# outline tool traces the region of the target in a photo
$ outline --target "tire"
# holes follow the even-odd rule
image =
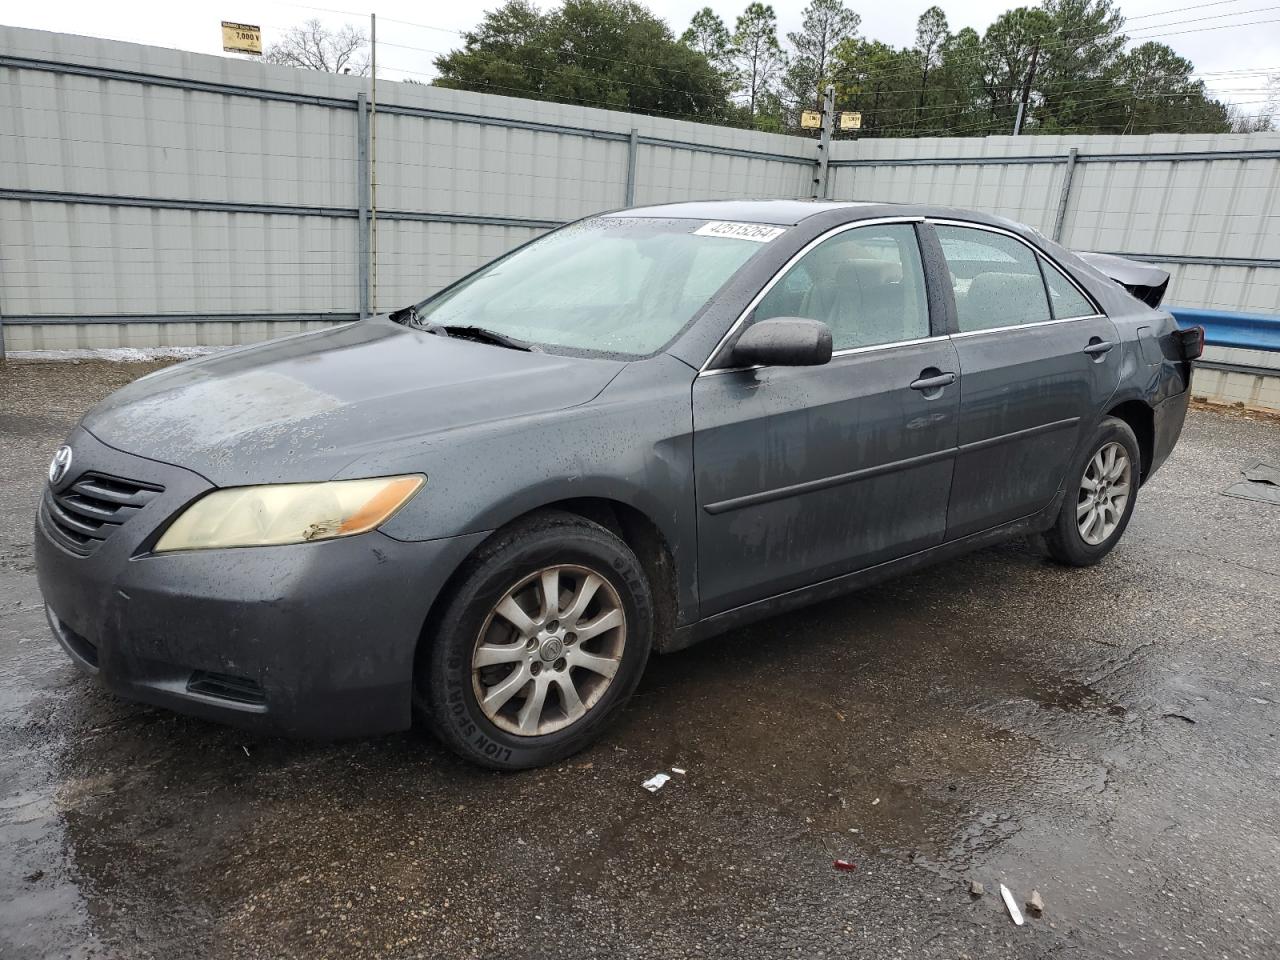
[[[1099,424],[1081,459],[1068,475],[1066,495],[1055,523],[1043,536],[1044,544],[1051,559],[1060,564],[1083,568],[1096,564],[1111,551],[1126,530],[1135,506],[1142,466],[1139,445],[1131,428],[1122,420],[1107,416]],[[1100,474],[1103,478],[1100,501],[1088,487]],[[1120,468],[1121,449],[1128,466]],[[1123,504],[1119,495],[1123,489]],[[1108,463],[1116,464],[1108,470]]]
[[[568,512],[550,511],[521,520],[487,540],[458,572],[443,610],[429,622],[418,661],[415,699],[419,714],[446,745],[468,760],[494,769],[515,770],[551,764],[580,750],[596,740],[636,688],[650,652],[655,619],[651,589],[638,558],[624,542],[600,525]],[[551,587],[559,597],[549,614],[544,598]],[[597,631],[584,640],[575,631]]]

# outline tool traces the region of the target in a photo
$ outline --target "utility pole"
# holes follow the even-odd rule
[[[1041,39],[1037,38],[1033,46],[1028,73],[1021,92],[1021,96],[1016,117],[1013,133],[1016,136],[1021,134],[1023,124],[1029,100],[1032,85],[1037,67]]]
[[[827,84],[822,101],[821,133],[818,148],[819,152],[812,195],[813,199],[827,200],[829,163],[834,121],[834,85]]]

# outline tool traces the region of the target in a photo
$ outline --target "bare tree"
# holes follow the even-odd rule
[[[1270,132],[1276,129],[1275,122],[1275,114],[1272,109],[1265,107],[1255,113],[1248,113],[1237,105],[1232,104],[1227,107],[1226,114],[1231,133],[1249,133]]]
[[[1227,121],[1233,133],[1271,132],[1280,129],[1280,89],[1280,73],[1270,75],[1268,86],[1269,95],[1266,101],[1260,104],[1255,112],[1248,112],[1238,104],[1227,104],[1226,111]]]
[[[365,51],[368,41],[364,32],[348,24],[336,31],[325,28],[318,19],[311,19],[302,25],[289,29],[280,40],[269,45],[264,55],[264,60],[271,63],[341,74],[367,75],[369,68],[369,59]]]

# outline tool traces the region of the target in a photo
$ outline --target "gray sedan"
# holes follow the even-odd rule
[[[1033,535],[1059,563],[1096,564],[1122,537],[1141,487],[1168,455],[1181,432],[1199,331],[1182,331],[1158,305],[1167,276],[1125,261],[1082,259],[1023,226],[979,214],[919,206],[762,201],[678,204],[621,211],[577,222],[524,245],[425,301],[387,316],[224,352],[146,376],[90,410],[54,458],[36,522],[37,569],[54,634],[75,662],[121,696],[223,721],[300,736],[366,735],[409,728],[415,715],[465,757],[502,769],[548,764],[592,742],[635,689],[648,656],[1013,536]]]

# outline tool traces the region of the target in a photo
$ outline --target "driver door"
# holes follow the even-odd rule
[[[833,329],[833,358],[823,366],[707,370],[693,384],[694,441],[701,613],[704,617],[921,550],[942,542],[954,462],[960,389],[958,358],[949,338],[934,334],[915,226],[908,221],[839,227],[811,245],[763,289],[749,313],[747,323],[776,316],[800,316],[823,321]],[[949,378],[945,385],[925,387],[921,381]]]

